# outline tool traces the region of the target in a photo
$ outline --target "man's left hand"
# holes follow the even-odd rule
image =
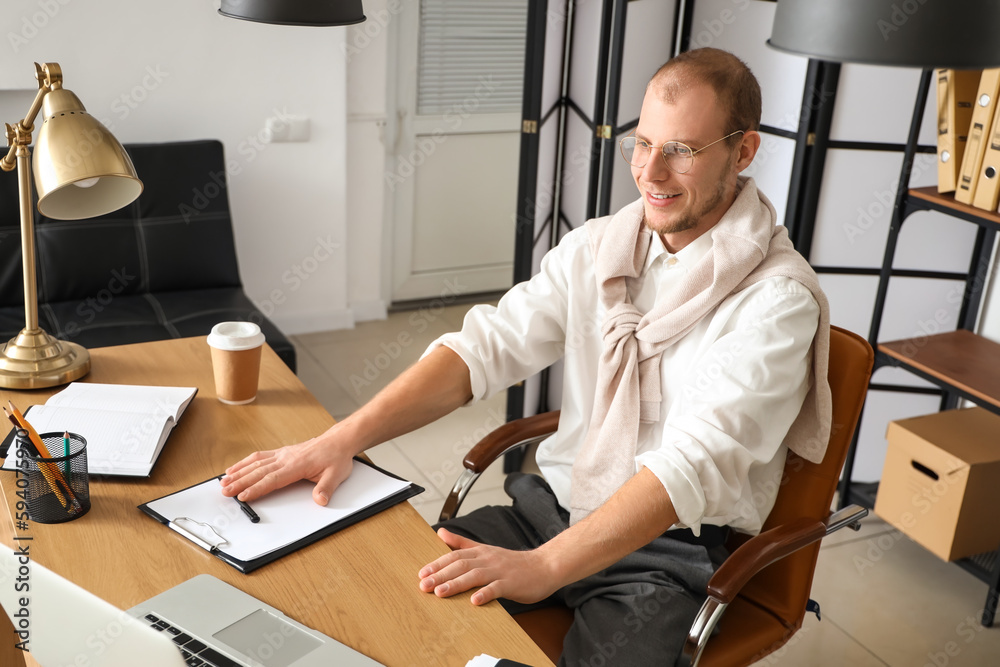
[[[560,588],[558,578],[543,554],[537,550],[517,551],[482,544],[440,528],[437,535],[454,551],[437,559],[420,570],[420,590],[427,592],[432,592],[439,597],[448,597],[476,587],[483,587],[470,598],[474,605],[481,605],[500,597],[523,603],[533,603],[544,599]]]

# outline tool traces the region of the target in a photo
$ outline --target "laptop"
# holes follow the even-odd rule
[[[381,667],[381,663],[291,619],[278,610],[208,574],[196,576],[124,612],[6,546],[0,548],[0,603],[14,625],[16,637],[0,637],[0,641],[22,642],[41,667],[84,665],[95,667],[245,667]]]

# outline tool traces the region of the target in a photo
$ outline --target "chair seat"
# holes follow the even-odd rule
[[[719,624],[720,641],[709,641],[699,663],[699,667],[737,667],[754,663],[783,646],[794,633],[795,629],[790,629],[775,615],[742,597],[737,597],[729,606]],[[748,655],[753,657],[747,660]]]
[[[564,638],[573,622],[574,614],[569,608],[561,606],[553,606],[517,614],[512,617],[531,639],[534,643],[540,647],[553,663],[557,663],[562,652]]]

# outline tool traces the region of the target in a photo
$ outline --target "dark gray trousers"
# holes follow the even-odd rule
[[[562,588],[545,601],[530,606],[502,599],[501,604],[512,614],[554,604],[562,604],[574,610],[574,622],[565,640],[559,667],[596,667],[619,665],[632,667],[673,665],[681,652],[686,635],[705,596],[706,585],[713,572],[728,554],[718,539],[703,539],[709,546],[686,542],[665,534],[600,572]],[[547,483],[540,476],[515,473],[507,477],[504,489],[513,500],[513,505],[484,507],[440,525],[456,533],[480,542],[510,549],[523,550],[536,548],[568,527],[568,514],[558,503]]]

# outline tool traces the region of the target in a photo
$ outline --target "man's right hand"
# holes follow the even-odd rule
[[[318,505],[326,506],[333,491],[351,474],[353,456],[343,448],[335,447],[325,436],[277,449],[255,452],[227,469],[225,475],[221,480],[223,496],[235,496],[244,501],[251,501],[303,478],[317,483],[311,496]]]
[[[472,398],[469,369],[458,355],[447,347],[439,346],[394,380],[361,409],[334,425],[317,438],[278,449],[255,452],[227,469],[221,481],[223,495],[250,501],[302,479],[316,482],[313,497],[318,504],[325,506],[333,492],[351,473],[353,456],[371,447],[426,425],[466,403]]]

